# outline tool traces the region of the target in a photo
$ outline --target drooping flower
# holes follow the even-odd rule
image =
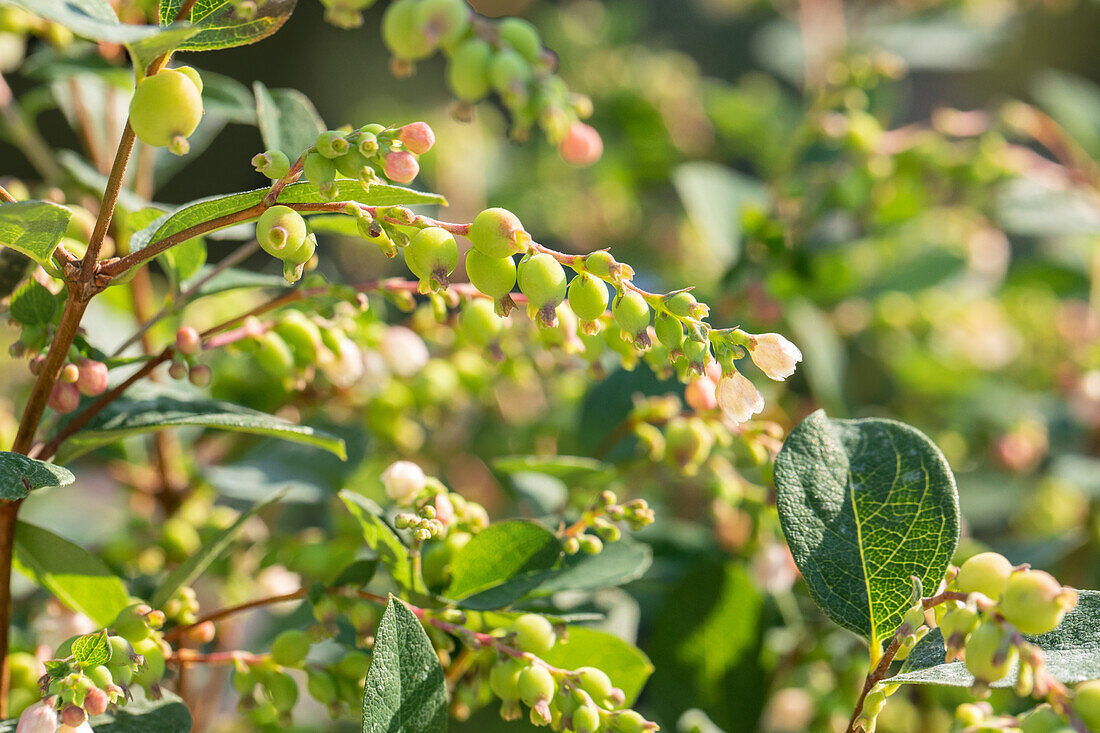
[[[726,418],[738,423],[745,422],[751,419],[753,415],[761,412],[764,406],[763,398],[752,382],[735,370],[723,376],[718,383],[716,391],[717,402]]]
[[[403,506],[412,504],[416,497],[424,488],[426,484],[426,477],[422,469],[416,464],[409,461],[396,461],[386,468],[381,477],[387,496],[398,504]]]
[[[15,733],[54,733],[58,724],[58,716],[55,706],[44,701],[39,701],[26,708],[19,717]]]
[[[771,379],[777,381],[782,381],[793,374],[797,363],[803,360],[802,353],[793,343],[778,333],[768,333],[755,336],[755,344],[751,347],[750,355],[754,363]]]

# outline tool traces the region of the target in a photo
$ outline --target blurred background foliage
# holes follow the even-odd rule
[[[315,579],[355,552],[355,530],[331,506],[332,492],[346,485],[378,496],[377,473],[396,456],[416,457],[459,491],[485,504],[493,516],[566,514],[606,484],[645,496],[658,508],[658,523],[640,537],[654,549],[654,565],[642,580],[576,601],[607,614],[606,626],[637,641],[657,666],[639,707],[667,730],[782,731],[843,730],[866,659],[861,644],[823,619],[796,580],[769,499],[769,455],[785,430],[817,406],[836,416],[886,416],[912,423],[938,442],[957,473],[967,531],[961,555],[987,546],[1083,588],[1100,586],[1100,189],[1100,3],[1083,0],[908,0],[896,2],[705,0],[487,0],[471,3],[486,15],[519,14],[537,23],[571,87],[592,97],[606,152],[597,166],[571,169],[539,135],[512,143],[502,109],[482,103],[472,123],[455,122],[440,58],[420,63],[412,79],[394,79],[378,31],[382,2],[367,10],[364,27],[347,32],[325,24],[320,3],[303,0],[288,25],[265,43],[186,59],[207,72],[307,93],[328,125],[427,120],[439,138],[419,183],[449,198],[443,218],[465,222],[489,203],[513,209],[541,242],[569,253],[609,247],[653,290],[695,285],[715,324],[786,333],[802,348],[806,361],[784,385],[764,385],[770,428],[761,435],[725,435],[695,471],[651,463],[638,439],[621,429],[640,395],[681,395],[681,384],[656,378],[646,367],[604,375],[580,358],[545,349],[518,334],[496,364],[421,309],[409,316],[383,303],[345,324],[367,347],[360,379],[313,405],[308,385],[266,383],[248,358],[226,357],[215,363],[214,395],[328,425],[348,439],[352,460],[343,464],[258,442],[226,455],[216,438],[191,455],[197,490],[166,526],[139,491],[143,478],[126,470],[142,444],[97,454],[103,480],[78,485],[102,496],[104,520],[93,527],[64,507],[67,489],[28,508],[70,535],[99,545],[114,568],[139,580],[177,559],[220,522],[213,497],[233,505],[289,484],[302,510],[270,514],[205,592],[227,600],[247,598],[267,566]],[[263,185],[247,162],[261,148],[254,126],[230,124],[155,193],[166,204]],[[946,731],[961,693],[915,687],[890,698],[879,731]],[[320,270],[349,281],[399,272],[393,263],[353,242],[332,237]],[[502,455],[555,453],[601,459],[614,469],[538,470],[492,461]],[[456,713],[473,716],[461,731],[514,730],[472,693],[455,697]],[[38,121],[47,138],[76,149],[57,97],[42,92]],[[2,145],[0,172],[33,179],[36,173],[13,146]],[[8,398],[30,383],[24,366],[0,365]],[[270,637],[284,620],[240,628],[237,643]],[[229,305],[218,301],[189,310],[187,322],[212,320]],[[17,92],[47,88],[31,74],[8,79]],[[416,336],[429,347],[422,359],[394,343]],[[12,416],[0,410],[0,436],[14,431]],[[109,317],[96,336],[112,340]],[[321,545],[318,526],[336,537]]]

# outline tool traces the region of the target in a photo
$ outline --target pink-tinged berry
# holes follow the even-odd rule
[[[97,688],[93,688],[86,693],[83,708],[89,716],[95,716],[103,714],[106,710],[110,702],[109,696],[104,690]]]
[[[490,208],[479,213],[475,218],[467,235],[473,247],[482,254],[494,258],[503,258],[524,251],[529,240],[521,222],[515,214],[503,208]]]
[[[189,326],[185,326],[180,328],[177,332],[176,339],[176,348],[182,354],[190,356],[198,353],[201,349],[201,337],[197,329]]]
[[[54,384],[48,399],[48,406],[56,412],[60,414],[66,414],[73,411],[78,407],[80,400],[80,394],[77,388],[74,384],[59,381]]]
[[[187,377],[188,373],[188,368],[185,362],[177,361],[173,361],[168,369],[169,376],[175,380],[181,380]]]
[[[205,387],[210,384],[212,376],[212,371],[210,367],[205,365],[196,365],[189,370],[189,380],[194,386],[201,387]]]
[[[84,724],[87,718],[87,714],[84,709],[69,702],[61,709],[60,718],[61,725],[76,728]]]
[[[716,392],[716,384],[708,375],[692,379],[685,388],[685,401],[692,409],[698,412],[707,412],[717,407]]]
[[[106,391],[108,384],[108,367],[102,362],[91,359],[83,359],[78,366],[79,374],[76,385],[81,394],[88,396],[97,396]]]
[[[412,153],[419,155],[427,153],[435,145],[435,134],[432,128],[424,121],[407,124],[400,129],[399,137],[406,149]]]
[[[419,173],[419,163],[414,155],[405,151],[391,151],[385,156],[384,172],[387,178],[398,183],[408,183],[413,181]]]
[[[559,144],[559,154],[565,162],[578,167],[587,167],[599,160],[603,152],[603,142],[598,132],[593,127],[582,122],[576,122],[569,129]]]

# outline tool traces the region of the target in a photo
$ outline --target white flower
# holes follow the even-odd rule
[[[386,329],[382,337],[378,349],[388,369],[394,374],[400,377],[409,377],[422,370],[429,360],[429,353],[427,347],[419,335],[407,328],[399,326],[394,326]]]
[[[725,375],[721,378],[717,386],[716,395],[717,402],[726,418],[738,423],[748,421],[755,414],[761,412],[764,406],[764,400],[751,381],[735,370],[731,374]]]
[[[755,344],[751,349],[750,354],[753,361],[770,379],[777,381],[782,381],[793,374],[797,363],[803,360],[802,353],[793,343],[778,333],[757,334]]]
[[[20,716],[16,728],[16,733],[54,733],[58,724],[58,714],[53,705],[47,705],[45,701],[39,701],[26,708]]]
[[[426,477],[422,469],[416,464],[409,461],[397,461],[392,464],[382,473],[381,477],[387,496],[399,505],[411,505],[417,496],[424,488],[426,484]]]

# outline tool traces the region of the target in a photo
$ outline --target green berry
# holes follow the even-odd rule
[[[682,467],[697,466],[703,462],[710,454],[714,441],[713,432],[706,427],[702,420],[695,418],[674,417],[667,424],[665,433],[667,452],[672,461]]]
[[[573,730],[577,733],[596,733],[600,727],[600,717],[598,709],[594,706],[590,705],[582,705],[575,710],[572,715],[573,725]]]
[[[586,554],[593,555],[599,554],[603,548],[603,543],[597,536],[590,534],[586,534],[579,537],[580,551]]]
[[[323,670],[307,669],[307,690],[312,697],[323,705],[332,705],[337,700],[337,686],[335,681],[332,676]]]
[[[189,149],[186,139],[194,132],[202,118],[203,110],[201,91],[189,74],[176,70],[166,69],[139,82],[130,105],[130,123],[138,139],[153,147],[167,147],[174,153],[182,155]]]
[[[150,610],[147,604],[139,603],[127,607],[119,613],[112,625],[116,635],[135,645],[147,639],[151,631],[145,616]]]
[[[334,130],[330,130],[322,133],[318,136],[314,144],[315,150],[325,158],[334,159],[341,157],[349,151],[349,145],[344,133]]]
[[[403,251],[407,265],[412,273],[421,280],[430,282],[437,287],[444,287],[448,282],[448,277],[456,267],[458,258],[457,244],[452,234],[441,227],[429,227],[418,232]]]
[[[606,673],[596,667],[585,666],[575,670],[577,677],[577,683],[596,703],[601,704],[612,694],[614,687],[612,682]]]
[[[463,307],[461,318],[461,328],[464,336],[477,346],[485,347],[497,341],[503,328],[503,319],[496,314],[493,301],[482,298],[474,298],[467,302]]]
[[[633,710],[624,710],[615,717],[614,730],[620,733],[642,733],[645,729],[646,722],[643,716]]]
[[[579,319],[586,321],[594,321],[600,318],[606,310],[609,298],[606,283],[583,271],[571,280],[568,289],[568,301],[570,307]]]
[[[980,614],[975,610],[966,606],[960,606],[947,609],[939,623],[942,634],[945,640],[950,642],[954,637],[959,643],[976,628],[980,620]]]
[[[465,264],[467,275],[471,283],[481,292],[495,299],[500,298],[511,291],[515,285],[517,276],[515,263],[511,256],[497,257],[489,256],[476,249],[472,249],[467,252]]]
[[[699,304],[696,298],[689,291],[682,291],[675,294],[665,300],[664,305],[667,310],[674,315],[682,317],[697,317],[696,314]]]
[[[468,237],[473,247],[481,253],[489,257],[503,258],[524,251],[525,231],[521,222],[512,212],[502,208],[491,208],[478,213],[471,226]]]
[[[685,335],[682,323],[677,317],[664,313],[660,313],[655,316],[654,323],[655,332],[659,342],[671,351],[679,349],[683,343]]]
[[[490,83],[493,89],[502,95],[513,94],[523,91],[533,75],[533,71],[529,62],[521,54],[507,47],[497,52],[491,60],[489,69]]]
[[[954,580],[954,584],[959,591],[965,593],[979,592],[994,600],[1000,598],[1013,572],[1013,565],[1003,556],[994,552],[984,552],[973,556],[964,562]]]
[[[522,260],[517,269],[517,278],[520,290],[527,298],[532,307],[542,314],[548,314],[553,321],[554,310],[565,299],[567,288],[566,276],[562,266],[551,254],[539,253]]]
[[[610,278],[617,274],[620,267],[612,255],[606,250],[601,250],[588,254],[585,258],[584,263],[586,271],[599,278],[603,279]]]
[[[382,37],[385,44],[397,58],[413,61],[427,57],[436,49],[436,43],[421,31],[418,0],[395,0],[385,11],[381,24]]]
[[[541,702],[548,701],[553,697],[556,687],[554,678],[546,668],[539,664],[531,664],[521,671],[517,680],[520,699],[529,706],[534,706]]]
[[[470,9],[465,0],[421,0],[418,10],[418,22],[423,35],[438,45],[449,46],[461,38],[470,26]]]
[[[256,238],[262,248],[276,258],[283,259],[287,254],[295,252],[304,242],[308,232],[304,218],[294,210],[282,205],[277,205],[269,208],[260,215],[256,225]]]
[[[294,707],[298,697],[298,689],[296,680],[286,672],[271,672],[261,681],[266,696],[280,713],[288,712]]]
[[[159,644],[150,639],[151,643],[138,645],[135,650],[145,658],[145,664],[133,677],[133,683],[146,688],[159,681],[165,676],[165,657],[162,649]]]
[[[498,27],[498,32],[501,39],[506,42],[527,61],[534,63],[538,61],[542,54],[542,43],[538,31],[533,24],[523,19],[515,17],[506,17]]]
[[[293,371],[295,364],[293,353],[284,339],[274,332],[267,332],[258,339],[259,347],[256,352],[256,358],[261,367],[271,375],[279,378],[287,376]]]
[[[479,38],[473,38],[462,43],[451,57],[447,72],[447,81],[452,92],[458,99],[469,102],[473,102],[483,98],[489,93],[490,84],[489,75],[489,68],[493,52],[488,42]]]
[[[100,665],[87,670],[86,673],[90,680],[98,687],[102,689],[106,689],[110,685],[114,683],[114,679],[109,668],[105,666]]]
[[[1073,699],[1073,707],[1089,730],[1100,730],[1100,680],[1093,680],[1082,683],[1075,688]]]
[[[310,260],[314,255],[317,242],[315,234],[309,233],[298,248],[285,254],[283,258],[284,262],[288,265],[297,265],[304,264]]]
[[[319,192],[326,199],[334,199],[338,192],[335,182],[337,171],[334,161],[318,153],[314,152],[307,155],[303,165],[303,173],[306,179],[316,185]]]
[[[519,699],[519,690],[518,681],[520,673],[527,667],[524,662],[511,658],[506,658],[499,661],[491,668],[489,680],[490,688],[495,695],[505,701],[513,701]]]
[[[370,665],[370,658],[366,653],[359,651],[351,651],[342,658],[336,665],[336,671],[344,677],[354,680],[361,680],[365,678],[368,672]]]
[[[257,155],[252,159],[252,163],[258,172],[273,180],[280,179],[288,174],[291,166],[288,156],[284,152],[277,150],[269,150],[261,154]]]
[[[130,657],[134,653],[131,644],[125,639],[120,636],[112,635],[108,639],[111,649],[111,654],[109,662],[112,666],[127,665],[130,663]],[[62,658],[68,656],[70,652],[63,654],[59,648],[57,655]]]
[[[1050,706],[1044,705],[1036,708],[1021,719],[1019,728],[1021,733],[1054,733],[1060,730],[1064,725],[1062,718]],[[1094,724],[1087,724],[1090,729],[1097,728]],[[1095,721],[1100,724],[1100,716]]]
[[[349,178],[360,179],[364,168],[369,168],[369,160],[361,151],[356,148],[352,148],[334,160],[335,167],[340,174]]]
[[[200,93],[204,90],[204,85],[199,72],[194,68],[190,66],[181,66],[174,70],[187,76],[192,82]]]
[[[293,353],[294,363],[301,367],[314,364],[317,360],[322,343],[322,339],[320,330],[316,323],[304,315],[301,311],[292,310],[285,313],[279,320],[275,327],[275,332],[282,337]]]
[[[643,296],[632,290],[625,290],[617,295],[612,304],[612,312],[615,320],[624,332],[637,342],[646,332],[650,322],[650,309]]]
[[[281,666],[296,667],[300,665],[308,653],[311,645],[309,635],[304,631],[297,629],[290,629],[279,634],[272,643],[271,648],[272,659]]]
[[[987,683],[995,682],[1005,677],[1016,663],[1018,656],[1016,648],[1006,642],[1004,631],[996,624],[989,621],[980,625],[968,638],[965,647],[966,666],[977,679]]]
[[[998,606],[1000,613],[1022,633],[1032,635],[1042,634],[1053,630],[1060,625],[1070,603],[1069,596],[1053,576],[1043,571],[1021,571],[1012,574],[1008,581]]]
[[[544,654],[555,646],[556,638],[553,627],[550,621],[541,615],[528,613],[517,617],[512,623],[509,630],[515,637],[515,646],[521,650],[530,652],[537,655]]]

